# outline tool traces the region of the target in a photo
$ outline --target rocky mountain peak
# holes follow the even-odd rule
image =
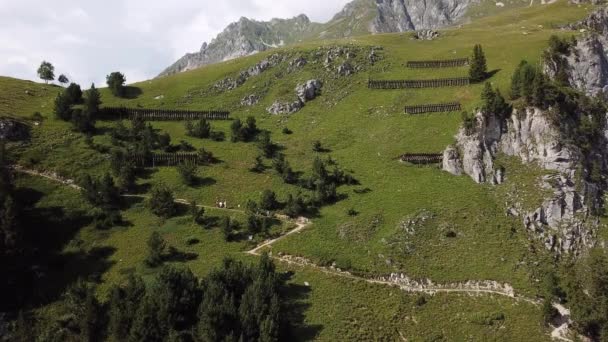
[[[481,0],[355,0],[349,3],[326,24],[314,23],[304,14],[288,19],[273,19],[267,22],[258,21],[243,17],[230,25],[208,44],[204,43],[199,52],[187,54],[158,76],[165,76],[197,68],[202,66],[249,55],[277,47],[298,42],[310,38],[338,38],[369,34],[399,32],[423,29],[435,29],[453,24],[464,17],[470,5]]]

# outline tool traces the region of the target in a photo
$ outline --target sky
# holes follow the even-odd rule
[[[94,82],[99,86],[105,86],[105,76],[114,70],[124,73],[129,83],[153,78],[187,52],[198,51],[203,42],[211,40],[229,24],[244,16],[258,20],[268,20],[272,18],[289,18],[303,13],[308,15],[313,21],[326,22],[350,0],[164,0],[106,0],[100,1],[78,0],[0,0],[0,75],[38,81],[36,71],[43,59],[55,65],[55,75],[66,74],[70,80],[87,87]]]

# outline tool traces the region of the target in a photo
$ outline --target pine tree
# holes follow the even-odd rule
[[[487,78],[487,65],[486,58],[481,45],[477,44],[474,48],[473,54],[470,67],[470,77],[473,82],[480,82]]]
[[[55,99],[54,104],[54,113],[57,118],[64,121],[70,121],[72,114],[72,108],[71,110],[72,102],[66,94],[67,89],[66,91],[59,93]]]
[[[274,155],[276,151],[276,146],[272,141],[270,136],[270,132],[265,131],[259,136],[258,141],[258,146],[261,151],[266,158],[272,158]]]
[[[224,217],[221,225],[222,229],[222,233],[226,242],[231,241],[233,232],[233,225],[230,218],[228,217]]]
[[[163,331],[163,326],[158,316],[159,310],[159,306],[156,300],[148,294],[143,300],[141,305],[135,315],[134,321],[129,333],[128,342],[140,342],[144,341],[149,342],[163,342],[165,339],[168,331]]]
[[[195,184],[196,182],[197,177],[196,175],[197,171],[197,167],[195,163],[189,162],[183,162],[185,163],[180,163],[177,167],[178,172],[180,175],[182,182],[186,185],[191,186]]]
[[[546,103],[546,92],[547,82],[543,73],[541,72],[537,72],[534,78],[534,83],[533,81],[532,89],[531,104],[535,106],[540,108],[544,108]]]
[[[274,192],[270,190],[264,190],[262,194],[260,202],[260,207],[265,210],[273,210],[277,209],[278,205],[279,205]]]
[[[243,127],[242,123],[240,119],[237,119],[232,122],[230,129],[231,127],[231,141],[233,142],[237,142],[242,140],[242,137],[241,132]]]
[[[263,161],[263,157],[260,155],[258,155],[255,159],[253,166],[250,169],[250,171],[257,173],[261,173],[265,170],[265,166]]]
[[[146,264],[151,267],[157,267],[162,264],[163,260],[163,256],[166,248],[166,242],[158,232],[154,231],[150,236],[147,243],[148,247],[148,254],[145,260]]]
[[[175,212],[175,206],[173,192],[169,188],[162,184],[158,184],[152,188],[148,205],[153,213],[158,216],[165,219],[171,217]]]
[[[514,72],[511,79],[511,99],[515,100],[516,99],[520,98],[522,95],[523,89],[522,91],[523,86],[522,81],[522,71],[527,64],[528,66],[528,62],[524,60],[522,60]]]

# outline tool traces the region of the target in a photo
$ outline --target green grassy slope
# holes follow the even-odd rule
[[[561,1],[553,5],[506,9],[498,15],[484,17],[460,28],[445,30],[438,41],[412,41],[409,34],[388,34],[333,41],[309,42],[164,78],[133,84],[143,92],[135,99],[119,99],[102,89],[103,105],[179,109],[228,109],[238,119],[253,115],[261,128],[271,131],[273,140],[279,143],[294,169],[308,173],[316,154],[310,148],[316,139],[332,152],[327,153],[347,170],[351,170],[362,185],[338,189],[345,199],[322,210],[309,229],[279,242],[272,251],[303,256],[319,263],[335,263],[340,267],[373,274],[403,272],[413,277],[443,282],[489,279],[513,284],[517,291],[537,295],[543,264],[535,264],[544,257],[533,253],[520,221],[505,217],[504,194],[512,188],[531,189],[542,172],[525,168],[514,161],[506,160],[515,172],[503,187],[478,186],[466,177],[454,177],[434,167],[414,167],[397,162],[394,158],[405,152],[439,152],[452,142],[461,120],[460,113],[407,116],[402,112],[405,105],[460,100],[468,111],[477,107],[481,86],[422,90],[368,90],[367,79],[428,78],[466,75],[466,68],[435,70],[408,70],[402,65],[409,60],[461,57],[469,56],[475,42],[483,45],[490,69],[496,72],[490,81],[506,93],[512,72],[522,58],[537,62],[550,34],[568,34],[553,27],[583,17],[590,9]],[[422,309],[412,308],[413,299],[406,295],[404,305],[385,299],[390,296],[403,297],[397,290],[360,286],[298,269],[296,283],[318,278],[319,285],[307,299],[306,322],[325,325],[318,337],[324,340],[342,339],[347,332],[349,337],[394,340],[398,329],[414,340],[427,340],[442,333],[447,340],[526,340],[529,334],[539,341],[543,332],[536,309],[503,300],[438,296]],[[248,171],[259,151],[254,144],[209,141],[186,137],[183,123],[153,122],[155,128],[171,134],[174,143],[183,140],[212,151],[222,162],[199,170],[210,182],[194,189],[181,184],[175,168],[158,168],[139,183],[165,182],[177,192],[175,196],[211,205],[219,198],[226,199],[231,207],[243,206],[248,199],[258,199],[262,190],[273,189],[281,199],[300,190],[284,183],[271,169],[259,175]],[[89,148],[81,135],[71,132],[69,124],[55,120],[51,112],[54,88],[0,77],[0,102],[14,114],[26,116],[40,110],[47,119],[34,130],[31,145],[14,147],[20,163],[77,178],[84,173],[101,174],[109,168],[107,157]],[[117,249],[111,257],[113,264],[102,276],[102,290],[129,271],[146,272],[140,268],[149,229],[159,229],[179,247],[199,253],[199,258],[188,263],[199,275],[206,272],[225,255],[240,255],[244,245],[223,243],[218,232],[196,230],[179,217],[160,225],[138,204],[124,212],[134,226],[101,233],[90,228],[82,230],[79,237],[85,247],[101,243]],[[327,72],[320,63],[311,63],[320,46],[360,46],[356,63],[365,69],[350,77],[336,77],[335,68]],[[277,99],[294,99],[294,86],[313,77],[325,82],[322,95],[291,116],[269,116],[264,109]],[[289,60],[250,80],[235,90],[222,93],[211,91],[213,83],[246,69],[274,52],[289,56]],[[507,318],[504,325],[479,328],[467,314],[456,314],[469,307],[486,314],[500,310]],[[414,235],[405,233],[402,224],[422,213],[433,218],[414,226]],[[93,139],[96,144],[109,145],[107,129],[115,123],[98,122],[99,132]],[[372,66],[365,63],[370,46],[382,46],[383,60]],[[288,72],[288,61],[300,55],[308,56],[310,64],[295,72]],[[263,96],[258,106],[241,107],[240,99],[254,92]],[[189,235],[199,235],[203,244],[187,247],[182,244]],[[43,96],[22,100],[26,87],[32,87]],[[213,128],[229,134],[229,122],[212,122]],[[540,204],[540,198],[525,193],[529,206]],[[442,326],[432,325],[440,311],[445,313]],[[360,213],[356,218],[346,215],[351,207]],[[281,129],[288,126],[294,133],[284,136]],[[448,232],[455,232],[457,237],[448,237]],[[22,184],[36,183],[31,178]]]

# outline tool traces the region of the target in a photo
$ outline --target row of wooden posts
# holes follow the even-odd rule
[[[425,80],[368,80],[368,87],[371,89],[396,89],[419,88],[430,88],[449,87],[466,86],[470,84],[470,79],[467,77],[460,77],[456,78],[431,79]]]
[[[444,68],[457,67],[468,66],[470,62],[468,58],[460,58],[458,59],[439,60],[419,61],[408,61],[406,64],[408,68]]]
[[[446,112],[457,111],[461,110],[461,104],[457,102],[451,102],[453,103],[431,104],[408,106],[405,107],[405,114],[418,114],[429,113]]]
[[[143,167],[152,166],[150,167],[163,166],[175,166],[181,164],[188,163],[192,163],[198,165],[200,161],[198,153],[151,153],[147,155],[141,154],[134,154],[130,155],[131,160],[138,166]]]
[[[416,164],[432,164],[441,163],[443,159],[443,154],[421,153],[417,153],[415,154],[404,154],[400,157],[401,161]]]
[[[106,107],[101,110],[102,117],[109,119],[129,119],[140,118],[144,120],[163,121],[172,121],[195,120],[203,119],[212,120],[228,120],[231,112],[225,111],[212,110],[206,111],[198,111],[180,110],[158,109],[130,108],[118,107]]]

